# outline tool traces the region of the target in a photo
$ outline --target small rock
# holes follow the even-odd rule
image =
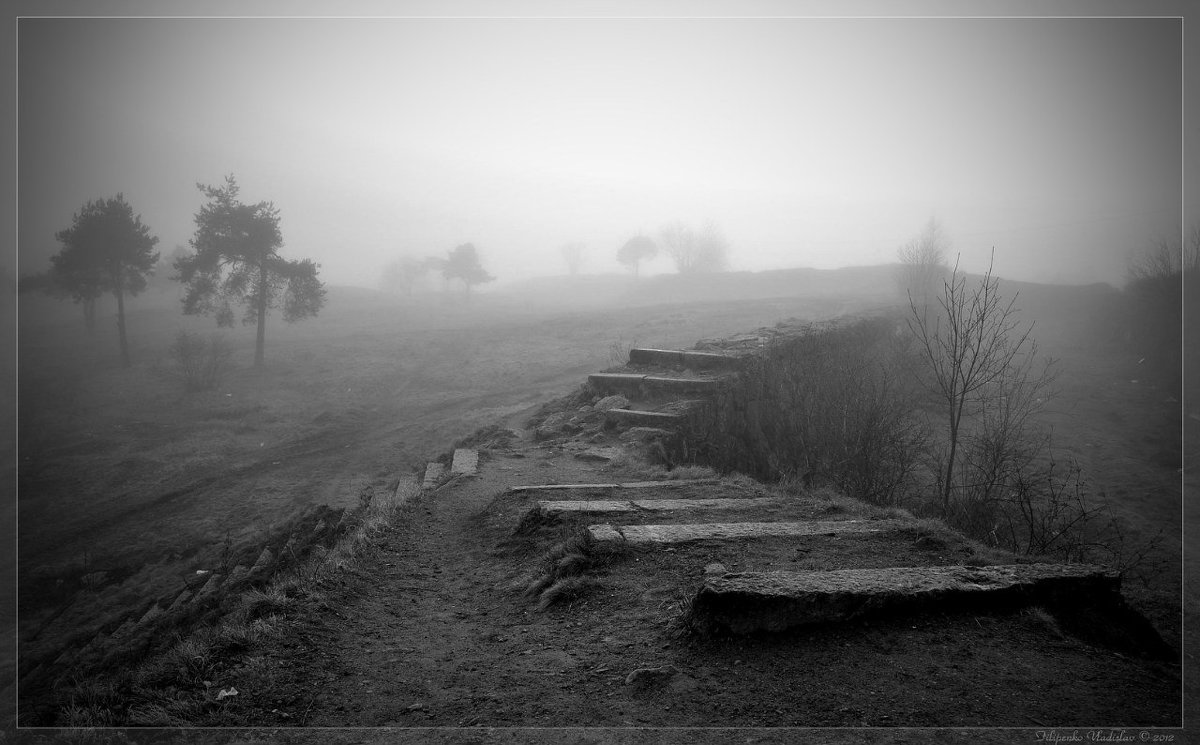
[[[633,427],[622,433],[621,438],[624,441],[641,442],[646,443],[668,439],[674,435],[671,431],[660,428],[648,427]]]
[[[705,565],[703,572],[705,576],[716,576],[728,573],[728,569],[723,564],[716,562]]]
[[[407,711],[420,711],[425,709],[425,705],[422,703],[416,703],[407,707]]]
[[[629,401],[626,397],[619,395],[611,395],[603,398],[596,402],[594,409],[598,411],[604,411],[616,408],[625,408],[629,405]]]
[[[598,462],[605,462],[610,461],[620,456],[622,452],[619,448],[611,447],[598,447],[596,448],[589,448],[581,452],[575,453],[575,457],[580,460]]]
[[[681,672],[672,665],[664,665],[664,666],[635,669],[625,677],[624,685],[634,685],[641,687],[664,683]]]

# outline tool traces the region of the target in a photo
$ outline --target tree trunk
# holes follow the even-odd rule
[[[81,303],[83,308],[85,327],[88,333],[94,333],[95,329],[96,298],[91,297],[83,299]]]
[[[125,321],[123,291],[123,284],[121,274],[118,270],[116,273],[116,280],[114,284],[114,292],[117,302],[117,323],[119,335],[119,340],[122,362],[123,367],[127,368],[131,367],[131,361],[128,348]]]
[[[267,307],[267,267],[264,259],[260,267],[257,319],[257,332],[254,367],[259,368],[263,367],[265,340],[265,327]]]

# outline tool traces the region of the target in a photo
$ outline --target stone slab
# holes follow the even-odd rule
[[[803,522],[756,522],[611,526],[612,525],[589,526],[589,532],[598,540],[614,540],[614,534],[630,544],[673,544],[700,541],[750,540],[763,538],[794,537],[882,532],[900,526],[900,521],[807,521]]]
[[[393,495],[396,497],[416,492],[419,488],[417,477],[412,474],[403,474],[398,479],[397,485]],[[345,513],[343,513],[343,520],[346,519]]]
[[[738,364],[739,358],[733,356],[709,352],[685,350],[670,350],[651,348],[635,348],[630,350],[629,357],[629,364],[638,364],[682,367],[694,369],[713,369],[734,367]]]
[[[544,500],[538,502],[535,509],[547,515],[553,515],[565,513],[593,513],[616,512],[632,512],[636,509],[631,501],[607,500],[594,500],[562,501]]]
[[[588,530],[594,539],[598,541],[618,541],[623,540],[620,534],[615,531],[612,526],[606,525],[596,525],[594,526],[589,526]]]
[[[256,577],[266,572],[274,562],[275,558],[269,547],[264,547],[256,559],[250,570],[250,575]]]
[[[222,585],[223,577],[220,573],[214,572],[209,575],[207,580],[197,593],[195,599],[198,600],[208,596],[215,592]]]
[[[1022,564],[995,566],[904,567],[798,572],[741,572],[707,577],[692,602],[692,620],[701,629],[742,634],[763,631],[781,631],[799,626],[850,621],[869,616],[894,616],[929,609],[945,610],[961,606],[979,609],[1062,603],[1090,603],[1107,595],[1119,597],[1120,577],[1107,568],[1087,565]]]
[[[679,378],[660,376],[646,376],[643,384],[648,390],[667,392],[674,394],[695,393],[706,393],[715,392],[721,384],[720,380],[712,378]]]
[[[143,625],[163,614],[162,608],[157,604],[152,604],[146,612],[141,617],[137,623],[138,626]]]
[[[633,500],[632,505],[638,509],[652,511],[692,510],[720,510],[758,508],[767,507],[777,504],[779,500],[775,498],[711,498],[709,499],[651,499]]]
[[[184,589],[171,604],[168,609],[168,611],[174,611],[188,603],[191,599],[193,595],[192,591]]]
[[[452,475],[473,475],[477,472],[478,466],[478,451],[474,449],[458,448],[454,452],[450,471]]]
[[[509,488],[509,492],[574,490],[595,489],[633,489],[656,488],[673,488],[696,484],[709,484],[716,483],[719,479],[712,478],[708,479],[686,479],[655,481],[648,481],[613,483],[584,483],[562,484],[526,485],[513,486]]]
[[[622,408],[608,409],[605,413],[606,418],[615,422],[630,424],[640,424],[652,426],[667,426],[678,423],[683,417],[679,414],[664,412],[650,411]]]
[[[588,383],[599,392],[638,394],[646,376],[639,374],[613,373],[593,373],[588,376]]]
[[[423,484],[423,489],[430,489],[436,486],[438,482],[445,470],[444,465],[439,462],[429,462],[424,475]]]
[[[686,510],[721,510],[770,506],[777,503],[777,499],[769,498],[735,499],[727,498],[708,499],[614,500],[567,500],[557,501],[547,500],[539,501],[534,508],[547,515],[553,515],[565,513],[595,513]]]

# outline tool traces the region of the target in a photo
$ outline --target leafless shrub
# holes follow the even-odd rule
[[[200,334],[180,330],[169,350],[170,357],[189,392],[212,390],[218,387],[231,367],[232,350],[225,338],[215,333],[206,340]]]
[[[1115,516],[1103,496],[1089,494],[1078,465],[1072,462],[1063,468],[1053,461],[1041,466],[1031,461],[1006,471],[1002,479],[992,482],[968,485],[951,504],[945,518],[947,523],[993,546],[1019,555],[1045,557],[1075,563],[1091,563],[1107,565],[1122,575],[1147,582],[1162,572],[1166,565],[1161,550],[1161,536],[1135,540]]]
[[[1006,301],[1000,293],[999,284],[990,267],[976,287],[968,288],[966,277],[955,267],[945,281],[935,309],[910,299],[909,329],[917,342],[921,363],[914,368],[918,382],[937,402],[944,436],[931,441],[935,478],[943,515],[947,513],[967,474],[962,451],[967,440],[974,436],[977,456],[974,471],[997,471],[985,475],[991,481],[1001,480],[1027,455],[1021,452],[1029,430],[1031,418],[1044,400],[1053,379],[1052,360],[1036,361],[1037,347],[1031,336],[1032,326],[1022,327],[1015,306],[1016,295]]]
[[[701,461],[767,479],[792,478],[804,486],[829,485],[855,497],[886,506],[903,502],[917,465],[925,434],[913,411],[912,398],[903,375],[907,350],[904,338],[896,336],[894,323],[882,317],[819,329],[811,328],[803,336],[776,340],[743,371],[741,384],[719,393],[714,404],[693,417],[688,426],[692,454]]]

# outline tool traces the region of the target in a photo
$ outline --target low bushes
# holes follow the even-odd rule
[[[725,471],[738,471],[768,480],[796,478],[806,485],[826,484],[857,498],[883,505],[903,503],[912,483],[926,434],[913,406],[914,399],[903,371],[909,355],[905,338],[890,319],[880,318],[807,329],[803,335],[773,340],[763,354],[746,365],[738,384],[725,387],[712,404],[691,414],[687,427],[690,457]]]

